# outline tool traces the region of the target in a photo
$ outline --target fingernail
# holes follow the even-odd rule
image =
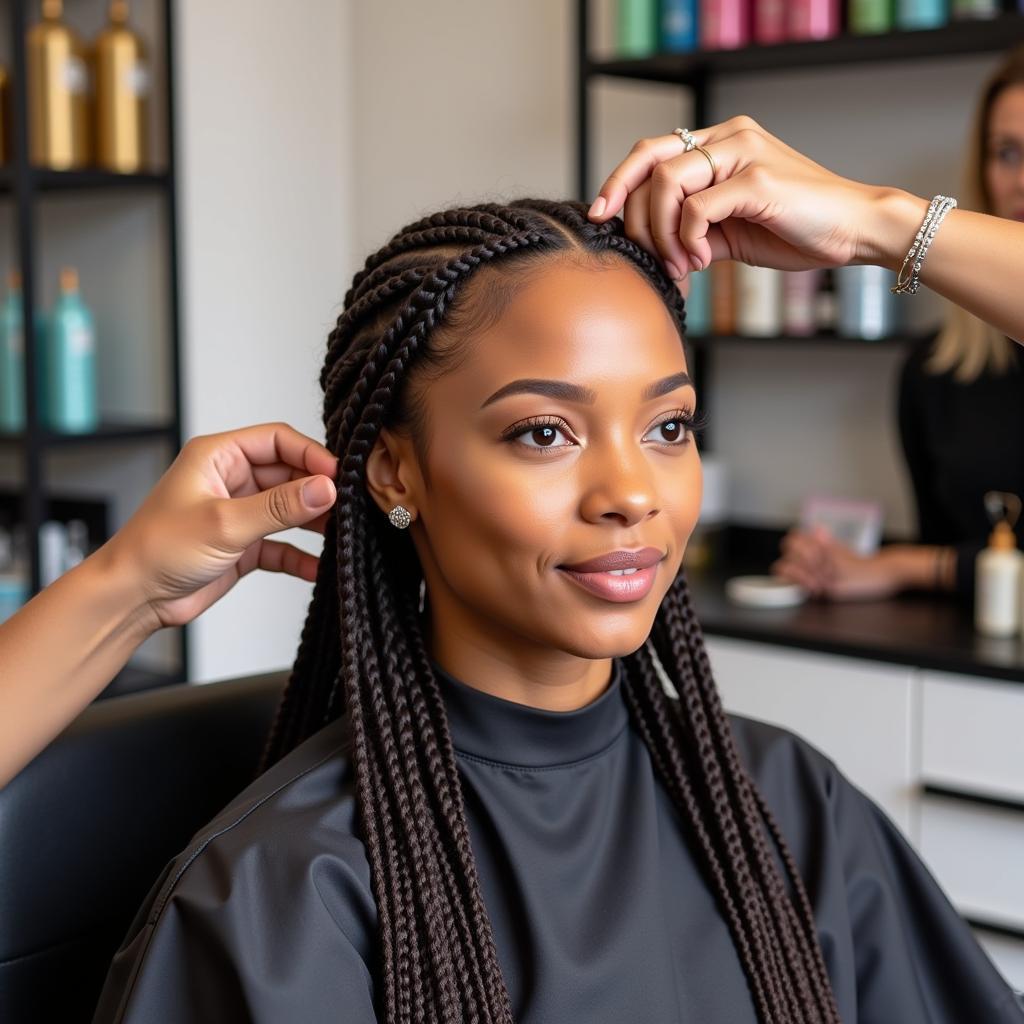
[[[605,211],[607,203],[605,197],[599,196],[592,205],[588,213],[589,216],[601,216]]]
[[[666,270],[673,281],[677,281],[681,279],[683,275],[677,267],[670,261],[666,260],[665,263]]]
[[[302,488],[302,498],[307,507],[316,508],[323,506],[332,500],[332,486],[329,480],[322,476],[307,481]]]
[[[696,255],[692,254],[689,257],[691,265],[695,271],[702,271],[703,267],[702,261]]]

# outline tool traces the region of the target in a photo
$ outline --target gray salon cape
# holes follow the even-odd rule
[[[547,712],[491,696],[439,671],[461,776],[475,860],[515,1018],[521,1024],[668,1024],[672,1022],[755,1024],[755,1011],[733,941],[691,849],[681,817],[655,775],[647,748],[631,724],[616,660],[610,686],[597,700],[573,712]],[[353,775],[344,718],[322,729],[249,786],[166,867],[116,954],[94,1019],[96,1024],[282,1024],[369,1024],[376,1021],[376,917],[367,854],[357,832]],[[880,810],[816,750],[787,731],[732,715],[731,723],[743,760],[781,825],[810,893],[824,955],[843,1021],[849,1024],[1024,1024],[1024,1010],[915,854]]]

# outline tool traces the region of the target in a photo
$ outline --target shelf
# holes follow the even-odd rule
[[[43,447],[53,448],[79,446],[101,443],[149,441],[154,440],[176,441],[176,431],[173,423],[165,423],[117,422],[102,422],[96,431],[81,433],[63,433],[46,430],[40,432],[40,440]],[[25,436],[23,432],[0,432],[0,444],[20,444],[24,442]]]
[[[934,335],[934,331],[917,334],[902,333],[875,339],[842,336],[832,332],[823,332],[807,336],[785,336],[759,337],[735,335],[687,335],[686,341],[694,347],[707,349],[721,344],[731,345],[739,343],[766,347],[800,345],[829,348],[845,347],[878,348],[890,349],[910,346]]]
[[[120,173],[96,169],[60,171],[34,167],[30,172],[30,184],[35,191],[48,193],[83,192],[119,189],[142,189],[160,190],[169,189],[171,182],[170,175],[165,172]],[[0,194],[14,194],[14,178],[10,167],[1,167],[0,172]]]
[[[659,53],[640,59],[586,61],[582,69],[584,77],[598,75],[679,84],[694,84],[707,77],[754,72],[778,72],[829,67],[833,65],[922,59],[1005,51],[1018,41],[1024,41],[1024,14],[1007,13],[988,20],[962,21],[935,29],[903,30],[876,35],[842,35],[829,40],[760,45],[734,50]]]

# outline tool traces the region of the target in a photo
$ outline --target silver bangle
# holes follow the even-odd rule
[[[925,257],[934,237],[935,233],[942,221],[951,209],[957,207],[957,199],[937,194],[931,201],[928,210],[904,260],[899,272],[896,284],[889,290],[894,294],[916,294],[920,285],[920,273]],[[911,275],[905,280],[903,279],[909,265]]]

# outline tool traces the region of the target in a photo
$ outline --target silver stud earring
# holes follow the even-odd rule
[[[388,517],[392,525],[400,529],[404,529],[408,527],[412,521],[412,517],[407,509],[403,505],[398,505],[389,510]]]

